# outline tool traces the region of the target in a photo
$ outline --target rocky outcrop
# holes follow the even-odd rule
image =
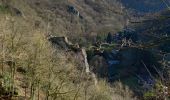
[[[48,39],[54,46],[55,47],[63,49],[67,51],[69,50],[70,51],[76,52],[74,53],[78,55],[82,55],[82,56],[83,57],[76,59],[80,61],[78,62],[81,62],[81,58],[83,58],[83,64],[84,62],[83,66],[85,67],[85,72],[90,75],[91,75],[91,76],[93,80],[95,85],[97,85],[97,80],[96,76],[90,69],[90,68],[87,58],[87,53],[85,49],[85,48],[78,47],[80,46],[77,44],[73,44],[70,42],[69,42],[67,37],[63,37],[49,36]],[[80,57],[80,56],[76,56],[79,57]]]
[[[51,36],[47,39],[53,44],[55,44],[53,45],[64,49],[68,49],[69,47],[69,45],[66,40],[65,37],[61,37]]]
[[[84,58],[84,61],[86,69],[86,73],[89,73],[90,71],[89,64],[87,60],[87,54],[85,49],[82,49],[81,51]]]
[[[68,5],[67,10],[70,14],[73,14],[77,16],[82,19],[83,19],[83,17],[80,13],[74,6]]]
[[[80,51],[81,49],[78,44],[73,44],[70,42],[69,42],[67,37],[59,37],[53,36],[49,36],[48,39],[54,46],[62,49],[67,50]]]
[[[84,58],[85,68],[86,73],[89,73],[91,76],[93,80],[95,85],[97,85],[97,81],[98,83],[95,73],[92,71],[90,71],[89,63],[88,63],[86,50],[83,48],[82,47],[81,51]]]

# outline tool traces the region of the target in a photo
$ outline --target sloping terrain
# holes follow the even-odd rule
[[[122,11],[121,4],[115,0],[104,0],[106,1],[100,0],[47,0],[35,0],[37,1],[32,0],[28,0],[29,4],[35,9],[38,14],[38,16],[42,17],[46,22],[47,23],[49,23],[49,34],[52,34],[58,36],[67,36],[73,40],[77,40],[77,41],[85,43],[86,42],[90,42],[91,40],[95,41],[95,37],[98,35],[102,34],[106,34],[109,32],[115,32],[122,29],[123,27],[126,23],[125,22],[126,18],[124,16]],[[79,40],[75,37],[80,36]],[[85,40],[89,39],[88,40],[88,41]]]
[[[154,84],[158,84],[157,81],[160,80],[162,85],[168,86],[169,88],[169,73],[170,67],[169,69],[170,58],[169,60],[170,54],[169,56],[170,50],[170,36],[169,38],[170,27],[169,10],[167,10],[153,15],[147,16],[135,23],[130,23],[128,27],[114,35],[108,35],[109,38],[105,39],[109,41],[108,43],[113,43],[113,46],[108,44],[106,46],[102,45],[98,46],[95,47],[100,49],[97,51],[92,49],[89,53],[89,59],[92,66],[92,70],[96,73],[98,77],[107,78],[111,83],[118,80],[122,81],[123,83],[127,85],[138,94],[138,95],[147,93],[151,93],[155,94],[156,93],[149,89],[156,89]],[[157,96],[153,97],[155,96],[151,97],[151,98],[155,98]],[[161,94],[156,94],[159,95]],[[151,99],[146,99],[149,100]]]
[[[0,99],[4,100],[19,99],[56,100],[135,100],[136,98],[149,100],[162,99],[169,96],[170,81],[169,56],[170,45],[169,34],[170,30],[169,10],[140,17],[134,20],[129,16],[132,12],[137,15],[137,12],[149,12],[148,8],[152,10],[151,12],[159,11],[166,6],[164,5],[158,6],[163,3],[158,1],[148,0],[137,1],[133,0],[128,0],[120,2],[116,0],[0,0],[0,82]],[[134,96],[131,91],[135,92]],[[130,6],[129,4],[135,4]]]
[[[96,85],[90,74],[84,70],[84,62],[87,62],[87,60],[83,59],[81,54],[68,49],[64,49],[58,48],[50,43],[48,40],[48,35],[63,36],[67,35],[70,38],[74,39],[78,39],[79,35],[80,24],[84,27],[89,27],[86,32],[92,31],[91,24],[97,27],[100,15],[97,19],[93,18],[98,14],[101,15],[97,11],[93,11],[87,10],[86,14],[76,12],[78,8],[79,3],[83,6],[85,1],[71,1],[67,2],[62,0],[58,1],[53,1],[43,0],[39,1],[21,0],[1,0],[0,3],[0,46],[1,44],[0,53],[0,93],[0,100],[18,100],[23,99],[42,100],[44,99],[51,100],[111,100],[124,99],[131,100],[132,96],[131,92],[128,88],[124,91],[125,86],[119,83],[119,85],[115,88],[109,85],[106,81],[102,80],[98,80]],[[91,4],[92,3],[98,4],[100,8],[106,10],[105,6],[109,4],[108,1],[104,7],[100,7],[103,5],[96,2],[86,1],[90,3],[89,7],[95,9]],[[108,17],[106,23],[110,24],[109,20],[116,20],[110,16],[106,14]],[[119,16],[123,16],[120,14],[115,14],[110,11],[112,15]],[[95,28],[94,32],[100,31],[100,28]],[[117,23],[122,27],[118,20],[114,21]],[[85,21],[81,23],[81,19],[85,19]],[[76,9],[72,6],[69,5],[76,5]],[[114,31],[117,29],[117,25],[113,30]],[[81,10],[86,11],[86,7]],[[68,28],[72,26],[72,31]],[[121,93],[116,93],[119,89]],[[102,23],[98,26],[102,27]],[[104,27],[108,27],[105,23]],[[102,14],[104,22],[104,15]],[[61,39],[60,36],[57,40]],[[119,95],[123,93],[123,96]],[[64,43],[60,41],[62,44]],[[73,35],[74,30],[75,32]],[[90,33],[86,34],[89,35]],[[112,25],[111,28],[112,31]]]
[[[141,13],[153,13],[161,11],[165,9],[167,9],[167,7],[170,3],[170,1],[168,0],[121,0],[121,1],[125,6],[125,7],[130,9],[136,12]]]
[[[132,26],[136,32],[139,36],[138,36],[140,40],[149,44],[148,42],[150,42],[155,41],[157,45],[157,40],[162,40],[160,39],[162,38],[167,38],[167,41],[163,41],[167,43],[162,43],[162,45],[167,45],[164,49],[163,51],[169,52],[169,44],[170,46],[169,41],[170,29],[170,11],[168,10],[164,11],[163,11],[154,15],[154,16],[147,17],[145,18],[144,16],[144,20],[140,21],[137,23],[133,23],[129,26]],[[161,45],[161,43],[159,44]],[[161,47],[163,46],[159,46]],[[165,49],[166,47],[166,51]]]

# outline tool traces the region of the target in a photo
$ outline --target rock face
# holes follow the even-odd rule
[[[74,6],[68,5],[68,7],[67,11],[70,13],[72,13],[78,16],[79,16],[79,12]]]
[[[73,55],[72,59],[76,59],[74,60],[77,61],[80,66],[82,67],[82,66],[86,68],[84,68],[77,68],[83,70],[84,72],[84,69],[85,69],[85,72],[89,75],[90,75],[93,80],[95,85],[97,85],[97,80],[96,76],[93,72],[93,71],[90,70],[90,68],[87,58],[87,54],[85,49],[84,48],[80,48],[79,45],[77,46],[68,41],[67,37],[60,37],[52,36],[47,39],[55,46],[53,47],[59,48],[68,52],[66,53],[69,53]]]
[[[11,9],[11,11],[14,15],[21,16],[24,14],[18,9],[13,7],[9,8]]]
[[[82,49],[81,51],[84,58],[85,68],[86,66],[85,70],[87,74],[88,73],[90,72],[89,64],[87,60],[87,54],[85,49]]]
[[[54,47],[55,46],[62,49],[66,50],[70,50],[79,51],[81,50],[78,44],[73,44],[70,42],[69,42],[67,37],[59,37],[53,36],[49,36],[48,39],[53,45],[54,43]]]
[[[80,13],[74,6],[68,5],[67,11],[71,14],[73,14],[77,16],[82,19],[83,19],[83,17]]]
[[[67,40],[66,37],[59,37],[51,36],[47,39],[53,44],[56,44],[54,45],[63,49],[69,49],[69,45],[66,40]]]

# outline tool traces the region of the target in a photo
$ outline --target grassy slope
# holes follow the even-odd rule
[[[85,43],[87,38],[89,40],[93,40],[95,39],[91,37],[96,37],[98,33],[99,34],[106,34],[111,31],[112,32],[119,31],[117,30],[123,29],[125,17],[124,19],[122,12],[121,14],[120,4],[114,0],[108,0],[104,1],[98,0],[93,1],[91,0],[47,0],[49,1],[43,0],[36,1],[34,0],[28,0],[29,4],[38,12],[38,16],[42,17],[46,22],[50,24],[51,27],[49,28],[50,32],[49,33],[54,35],[61,36],[65,35],[73,39],[79,40],[81,38],[77,39],[77,36],[81,36]],[[67,5],[71,5],[75,7],[80,13],[83,17],[83,19],[81,19],[74,15],[67,12]]]
[[[51,85],[52,87],[47,89],[50,93],[49,97],[51,100],[56,98],[59,100],[72,100],[73,98],[78,100],[82,100],[85,98],[84,94],[86,90],[86,99],[95,100],[101,100],[105,99],[109,100],[116,99],[122,99],[126,98],[130,99],[129,89],[124,94],[122,90],[123,86],[117,88],[125,95],[123,97],[114,93],[118,90],[113,90],[107,83],[103,81],[99,81],[97,88],[89,77],[89,76],[83,73],[76,69],[78,66],[71,55],[62,51],[58,50],[53,54],[54,50],[51,46],[47,41],[44,35],[47,33],[47,29],[49,29],[43,20],[47,21],[46,13],[41,14],[34,9],[28,5],[28,0],[14,0],[7,4],[15,8],[22,12],[22,16],[17,16],[13,10],[9,11],[10,12],[4,13],[4,12],[0,14],[0,45],[5,47],[0,48],[0,58],[2,61],[0,65],[2,70],[2,65],[4,68],[0,73],[4,72],[2,76],[2,80],[7,77],[7,81],[13,80],[9,78],[10,76],[10,67],[4,62],[9,60],[16,61],[16,68],[21,67],[27,70],[25,74],[16,72],[14,77],[14,85],[17,89],[18,95],[22,97],[26,94],[22,84],[28,84],[27,92],[26,93],[27,97],[31,96],[30,91],[31,87],[30,86],[31,84],[35,85],[35,98],[37,98],[38,93],[38,89],[40,89],[40,99],[44,99],[47,92],[45,88],[52,79]],[[4,88],[8,88],[9,84],[2,81]],[[64,31],[59,28],[55,29],[63,32],[57,34],[59,35],[64,35]],[[38,87],[36,81],[41,80]],[[48,77],[49,73],[53,77]],[[63,21],[63,16],[60,20],[62,19],[61,25]],[[57,32],[52,29],[51,31]],[[36,51],[37,50],[40,52],[36,53]],[[37,23],[41,23],[38,26]],[[56,91],[53,89],[59,89]],[[50,68],[54,71],[49,70]],[[32,76],[33,72],[35,74]],[[51,24],[54,28],[53,24]],[[32,73],[31,68],[33,71]],[[54,18],[56,17],[51,17]],[[45,10],[45,6],[44,7]]]

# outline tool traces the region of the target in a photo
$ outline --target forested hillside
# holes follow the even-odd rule
[[[160,11],[161,11],[167,8],[167,7],[170,3],[170,1],[168,0],[120,0],[126,7],[137,12],[146,13],[154,13]]]
[[[168,100],[170,97],[170,40],[169,34],[170,30],[170,12],[168,8],[169,1],[137,0],[0,0],[0,100]]]

